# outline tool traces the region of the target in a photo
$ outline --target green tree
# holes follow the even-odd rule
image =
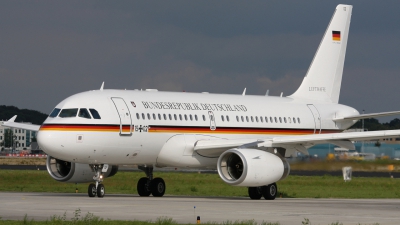
[[[4,147],[7,148],[12,147],[13,141],[13,134],[14,136],[12,129],[5,129],[4,138]]]

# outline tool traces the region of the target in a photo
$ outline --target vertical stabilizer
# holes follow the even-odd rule
[[[341,85],[344,62],[352,10],[352,5],[343,5],[341,4],[337,6],[332,18],[325,33],[304,79],[297,91],[289,97],[336,103],[338,103]]]

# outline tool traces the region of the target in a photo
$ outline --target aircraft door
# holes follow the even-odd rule
[[[114,98],[111,98],[115,106],[119,116],[120,120],[120,134],[123,135],[128,135],[132,134],[132,124],[131,115],[129,110],[125,102],[122,98],[112,97]]]
[[[316,107],[312,104],[309,104],[307,105],[311,112],[313,116],[315,124],[314,130],[314,134],[320,134],[321,132],[321,118],[319,113]]]
[[[214,115],[212,111],[208,111],[209,116],[210,120],[210,130],[216,130],[216,126],[215,119]]]

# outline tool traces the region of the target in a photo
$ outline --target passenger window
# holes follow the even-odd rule
[[[256,122],[260,122],[258,120],[258,117],[256,115],[255,118]]]
[[[286,122],[286,117],[284,117],[284,121],[286,124],[287,120]]]
[[[300,123],[300,118],[297,118],[299,125]]]
[[[170,113],[169,116],[169,120],[172,120],[172,117]]]
[[[198,118],[197,115],[195,115],[195,119],[197,122]]]
[[[251,122],[254,122],[253,116],[251,116]]]
[[[101,119],[101,118],[97,110],[93,109],[89,109],[90,113],[91,113],[93,118],[96,119]]]
[[[183,115],[179,114],[179,118],[182,122],[182,116]]]
[[[273,118],[275,119],[275,123],[278,123],[277,117]]]
[[[264,117],[260,116],[260,120],[263,124],[263,118]]]
[[[61,110],[62,109],[56,108],[50,113],[49,117],[53,117],[51,118],[57,117],[57,116]]]
[[[244,122],[244,118],[245,117],[241,116],[241,121]]]
[[[62,109],[60,115],[59,113],[59,117],[63,118],[72,117],[76,117],[78,110],[78,108],[73,108],[69,109]]]
[[[249,119],[247,115],[246,117],[246,121],[249,122]]]
[[[150,121],[151,119],[149,112],[148,114],[147,112],[147,116]]]
[[[193,119],[193,118],[191,114],[189,115],[191,122]]]
[[[227,122],[229,122],[229,116],[226,116]]]
[[[145,115],[146,114],[142,113],[142,119],[145,120]]]
[[[203,121],[206,121],[206,119],[205,115],[202,115],[203,119]]]
[[[274,118],[270,117],[270,122],[273,123],[273,119]]]
[[[136,116],[139,121],[140,118],[139,113],[136,113]]]
[[[174,114],[174,119],[177,120],[177,116],[178,115]]]
[[[84,118],[91,119],[91,117],[87,109],[85,108],[80,108],[78,115],[80,117]]]
[[[161,114],[158,114],[158,117],[160,121],[161,119]]]
[[[279,122],[282,123],[282,119],[283,118],[279,117]]]
[[[296,120],[293,116],[293,122],[296,123]]]
[[[239,116],[236,116],[237,122],[239,122]]]
[[[222,121],[224,121],[224,116],[222,114],[221,117]]]
[[[163,114],[164,120],[167,120],[166,114]]]
[[[185,121],[187,121],[187,115],[186,114],[184,115]]]
[[[153,112],[153,119],[156,120],[156,116]]]
[[[289,123],[291,123],[291,118],[289,116],[288,119]]]

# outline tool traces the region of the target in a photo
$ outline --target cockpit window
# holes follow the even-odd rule
[[[101,118],[98,112],[96,111],[98,110],[93,109],[89,109],[89,110],[92,115],[94,119],[101,119]]]
[[[57,116],[61,110],[62,109],[56,108],[50,113],[49,117],[53,117],[51,118],[57,117]]]
[[[78,108],[73,108],[69,109],[62,109],[60,115],[59,113],[59,117],[63,118],[72,117],[76,117],[78,110]]]
[[[78,116],[84,118],[91,119],[91,117],[87,109],[85,108],[81,108],[79,111]]]

